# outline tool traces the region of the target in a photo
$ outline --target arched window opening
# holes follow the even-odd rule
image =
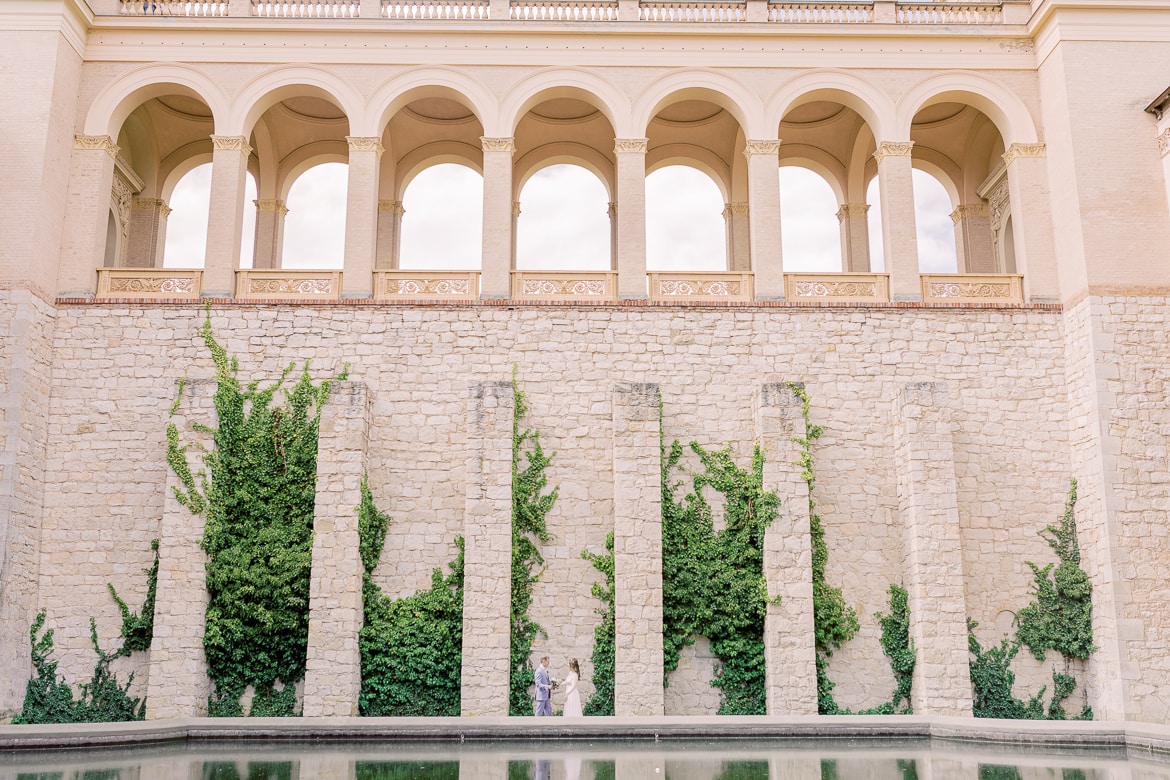
[[[281,268],[320,269],[339,269],[343,267],[348,176],[348,165],[344,163],[322,163],[306,170],[294,182],[286,199],[286,214]]]
[[[686,165],[670,165],[657,170],[646,177],[646,235],[647,269],[651,271],[676,270],[723,271],[728,269],[727,249],[728,245],[724,198],[717,184],[704,172]]]
[[[106,267],[115,267],[118,261],[119,229],[118,221],[112,209],[108,216],[107,230],[105,239],[104,260],[103,265]]]
[[[915,206],[915,219],[920,273],[957,273],[958,267],[954,223],[950,216],[954,209],[951,199],[943,185],[931,174],[916,168],[913,172],[913,183]]]
[[[406,269],[448,270],[480,269],[482,265],[483,179],[480,174],[467,166],[455,163],[444,163],[429,167],[411,180],[403,195],[403,210],[399,256],[399,267]]]
[[[1013,274],[1017,273],[1016,256],[1015,252],[1013,223],[1009,214],[1003,226],[1001,240],[1002,244],[1001,253],[1003,260],[1003,273]]]
[[[608,196],[605,186],[593,173],[580,166],[568,164],[555,164],[540,170],[527,181],[520,195],[520,214],[517,224],[516,268],[522,270],[579,270],[598,271],[611,269],[611,233]]]
[[[171,211],[165,220],[165,235],[163,268],[204,268],[209,215],[212,163],[197,166],[184,175],[174,187],[168,205]],[[251,268],[253,259],[255,224],[255,211],[254,200],[258,197],[254,178],[249,171],[245,178],[240,268]]]
[[[833,189],[821,175],[806,168],[788,165],[781,167],[779,174],[782,229],[781,233],[784,270],[796,272],[834,272],[843,270],[841,250],[841,229],[837,213],[840,207]]]

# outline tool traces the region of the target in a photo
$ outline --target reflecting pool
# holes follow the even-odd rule
[[[909,740],[802,742],[790,740],[702,740],[626,743],[607,741],[539,741],[462,744],[440,743],[261,744],[226,742],[131,749],[0,753],[0,780],[298,780],[316,778],[331,780],[773,780],[1163,780],[1170,780],[1170,763],[1126,753],[1124,747],[1106,750],[974,748],[959,744]]]

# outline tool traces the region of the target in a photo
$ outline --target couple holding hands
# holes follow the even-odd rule
[[[554,688],[561,687],[561,683],[550,678],[548,670],[549,656],[543,656],[535,672],[535,716],[552,716],[551,693]],[[563,715],[567,717],[582,716],[582,707],[578,688],[580,673],[578,661],[574,658],[568,661],[570,671],[563,684],[566,694],[563,709]]]

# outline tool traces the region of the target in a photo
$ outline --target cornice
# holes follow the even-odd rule
[[[85,0],[0,0],[0,31],[29,32],[59,32],[80,57],[85,57],[90,29],[95,21],[95,15]]]

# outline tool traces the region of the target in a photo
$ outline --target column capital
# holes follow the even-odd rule
[[[483,152],[500,152],[515,153],[515,142],[513,137],[480,137]]]
[[[841,205],[836,215],[839,220],[857,216],[866,216],[870,208],[869,204],[863,203],[847,203]]]
[[[280,199],[258,199],[253,201],[256,207],[259,212],[269,212],[278,213],[282,216],[287,215],[288,211],[284,201]]]
[[[1023,158],[1042,158],[1046,156],[1046,144],[1027,144],[1013,143],[1008,148],[1006,152],[1002,155],[1005,165],[1009,166],[1018,159]]]
[[[378,211],[382,213],[389,213],[401,215],[405,213],[402,201],[398,200],[378,200]]]
[[[913,141],[897,142],[883,141],[878,143],[873,158],[880,164],[886,157],[897,156],[911,157],[912,153]]]
[[[749,157],[756,155],[778,155],[781,143],[779,139],[772,140],[768,139],[762,140],[749,140],[745,141],[744,156]]]
[[[986,204],[982,203],[976,203],[974,204],[961,204],[949,215],[953,223],[957,225],[963,220],[968,218],[989,217],[989,210]]]
[[[218,151],[222,150],[227,151],[238,151],[250,156],[253,150],[249,143],[247,138],[243,136],[224,136],[212,135],[213,150]]]
[[[1158,135],[1156,140],[1161,154],[1164,157],[1170,155],[1170,127],[1169,127],[1159,135]]]
[[[385,149],[379,137],[363,137],[347,136],[346,139],[348,146],[350,152],[374,152],[380,155]]]
[[[615,145],[614,150],[615,154],[645,154],[648,149],[648,138],[630,138],[628,139],[615,139]]]
[[[517,200],[512,202],[512,217],[519,217],[521,214],[521,202]]]
[[[618,203],[610,201],[608,205],[607,213],[610,218],[616,217],[618,210]]]
[[[749,214],[749,202],[729,202],[725,204],[725,208],[723,212],[723,217],[738,216],[745,216]]]
[[[168,215],[173,211],[164,200],[153,198],[140,198],[136,197],[132,199],[132,210],[137,211],[159,212],[164,216]]]
[[[105,151],[111,158],[116,160],[120,150],[112,137],[107,135],[98,135],[94,136],[77,134],[75,137],[74,149],[83,150]]]

